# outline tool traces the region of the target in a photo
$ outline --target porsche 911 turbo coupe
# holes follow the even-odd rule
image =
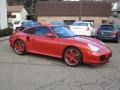
[[[63,59],[67,65],[72,66],[72,67],[77,66],[82,63],[97,64],[107,63],[112,54],[112,52],[104,43],[99,40],[92,38],[81,36],[79,36],[75,34],[67,28],[63,26],[53,25],[38,25],[40,26],[36,26],[28,28],[18,31],[11,35],[9,39],[10,45],[18,55],[22,55],[28,52],[32,53],[45,55],[59,58]]]

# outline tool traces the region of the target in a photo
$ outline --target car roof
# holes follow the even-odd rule
[[[92,22],[80,21],[76,21],[73,23],[90,23]]]
[[[99,26],[106,26],[104,25],[108,26],[111,25],[109,26],[114,26],[114,24],[102,24]]]
[[[39,25],[35,25],[30,27],[24,28],[26,29],[39,26],[51,27],[54,26],[63,26],[61,25],[57,25],[45,24],[41,24]]]

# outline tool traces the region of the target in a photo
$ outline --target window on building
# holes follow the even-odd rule
[[[102,20],[102,24],[104,24],[108,22],[107,20]]]
[[[16,15],[11,15],[11,18],[16,18]]]
[[[71,25],[76,21],[74,20],[64,20],[64,23],[67,25]]]

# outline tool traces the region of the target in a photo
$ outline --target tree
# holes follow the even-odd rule
[[[23,3],[23,4],[25,8],[28,12],[30,15],[34,13],[35,7],[35,3],[39,1],[37,0],[24,0]]]

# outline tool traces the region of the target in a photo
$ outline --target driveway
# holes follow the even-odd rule
[[[19,56],[14,53],[13,48],[12,50],[9,46],[8,40],[2,40],[4,41],[0,41],[0,90],[120,90],[120,44],[109,42],[105,43],[112,49],[113,53],[113,55],[110,62],[106,64],[100,65],[81,65],[77,67],[70,67],[66,65],[61,61],[55,58],[53,58],[45,56],[32,54],[28,54],[23,56]]]

